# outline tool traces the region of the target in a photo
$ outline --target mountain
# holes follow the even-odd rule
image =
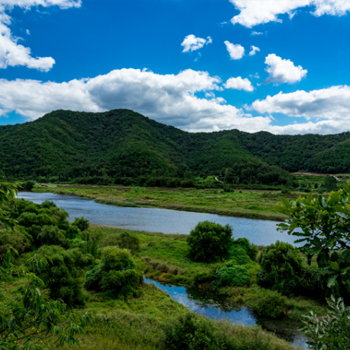
[[[206,133],[190,133],[157,122],[130,110],[121,109],[100,113],[75,112],[60,110],[52,112],[34,121],[10,126],[0,126],[0,171],[9,177],[18,179],[59,176],[62,181],[81,177],[104,176],[111,178],[126,177],[135,178],[146,176],[184,177],[187,172],[196,175],[217,175],[229,170],[241,178],[246,177],[256,169],[261,173],[275,172],[276,176],[286,176],[280,168],[290,171],[311,171],[325,173],[350,171],[350,132],[334,135],[299,135],[295,136],[275,135],[265,132],[251,134],[235,130]],[[250,180],[260,182],[256,173]]]

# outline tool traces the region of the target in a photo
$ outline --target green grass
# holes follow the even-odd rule
[[[100,203],[121,206],[148,207],[152,207],[199,212],[204,212],[230,216],[265,219],[276,220],[282,220],[286,217],[274,210],[274,206],[280,201],[280,197],[296,197],[297,194],[289,195],[283,194],[279,191],[239,190],[232,192],[225,192],[220,189],[189,189],[179,188],[175,189],[165,188],[130,187],[116,186],[83,186],[67,185],[61,186],[60,185],[53,187],[35,187],[34,191],[39,192],[45,192],[49,191],[58,194],[75,195],[92,199]]]

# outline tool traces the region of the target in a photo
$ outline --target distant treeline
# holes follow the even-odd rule
[[[60,110],[50,113],[35,121],[16,125],[0,126],[0,173],[13,180],[59,181],[76,182],[90,184],[139,184],[145,186],[155,186],[184,187],[201,184],[198,178],[205,179],[209,176],[215,176],[223,183],[238,186],[242,185],[293,186],[293,178],[287,171],[311,171],[325,173],[350,172],[350,132],[334,135],[304,135],[300,136],[274,135],[264,132],[250,134],[234,130],[209,133],[190,133],[157,122],[132,111],[120,109],[102,113],[89,113],[65,111]]]

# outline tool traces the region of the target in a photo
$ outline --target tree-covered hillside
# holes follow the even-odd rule
[[[229,183],[285,184],[289,175],[280,168],[290,171],[304,170],[326,173],[350,171],[350,159],[347,155],[350,148],[350,133],[323,136],[317,135],[290,136],[282,135],[273,135],[266,132],[251,134],[234,130],[209,133],[190,133],[157,122],[130,110],[121,109],[100,113],[89,113],[58,110],[50,113],[35,121],[22,124],[0,127],[0,171],[10,178],[21,179],[55,178],[64,181],[97,178],[118,179],[154,177],[177,178],[190,178],[194,176],[223,175]]]

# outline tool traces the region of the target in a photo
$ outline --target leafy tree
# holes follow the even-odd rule
[[[88,313],[82,314],[72,310],[68,312],[65,304],[60,301],[51,301],[46,294],[41,291],[45,286],[42,280],[33,273],[28,272],[28,265],[33,270],[39,271],[47,265],[46,260],[40,259],[35,255],[25,266],[18,267],[13,264],[13,256],[9,250],[5,257],[1,260],[0,277],[0,291],[3,296],[0,307],[0,348],[4,350],[27,349],[46,349],[50,347],[55,343],[61,345],[67,344],[72,345],[79,343],[75,335],[83,333],[86,326],[92,319]],[[14,275],[22,278],[26,281],[22,288],[13,290],[7,288],[6,283],[14,279]]]
[[[33,188],[36,182],[31,180],[28,180],[21,184],[21,188],[25,191],[31,191]]]
[[[280,230],[296,236],[301,237],[295,242],[303,242],[304,246],[301,249],[307,254],[309,263],[316,254],[320,273],[324,274],[329,276],[328,283],[328,287],[341,288],[337,293],[350,295],[349,274],[350,262],[350,182],[342,185],[342,189],[336,192],[331,192],[327,198],[320,196],[314,199],[311,194],[305,198],[301,197],[290,201],[282,197],[282,203],[276,206],[277,210],[289,216],[285,222],[278,225]]]
[[[225,259],[229,257],[231,248],[233,243],[232,227],[228,225],[223,226],[213,222],[205,221],[197,224],[197,226],[191,231],[187,241],[189,248],[189,255],[192,260],[198,262],[207,262],[207,263]]]
[[[89,228],[89,220],[84,218],[85,217],[76,217],[74,221],[72,225],[73,225],[79,228],[79,230],[83,232]]]
[[[337,181],[335,177],[333,176],[327,175],[324,181],[324,186],[327,192],[328,191],[333,191],[337,189]]]
[[[133,254],[137,254],[140,250],[140,242],[139,238],[135,235],[128,232],[122,232],[117,238],[117,242],[119,247],[123,249],[128,249]]]
[[[9,182],[4,180],[4,178],[0,176],[0,205],[9,201],[15,198],[18,190],[19,185],[18,184]],[[2,223],[6,226],[8,226],[13,227],[14,223],[13,219],[9,216],[9,212],[1,206],[0,207],[0,223]]]
[[[336,300],[333,296],[327,301],[330,310],[326,316],[318,316],[311,311],[309,316],[304,316],[302,321],[304,325],[300,330],[311,340],[307,342],[309,349],[318,350],[324,350],[328,349],[333,350],[344,350],[350,348],[350,325],[349,321],[350,317],[350,307],[345,307],[342,297]]]

